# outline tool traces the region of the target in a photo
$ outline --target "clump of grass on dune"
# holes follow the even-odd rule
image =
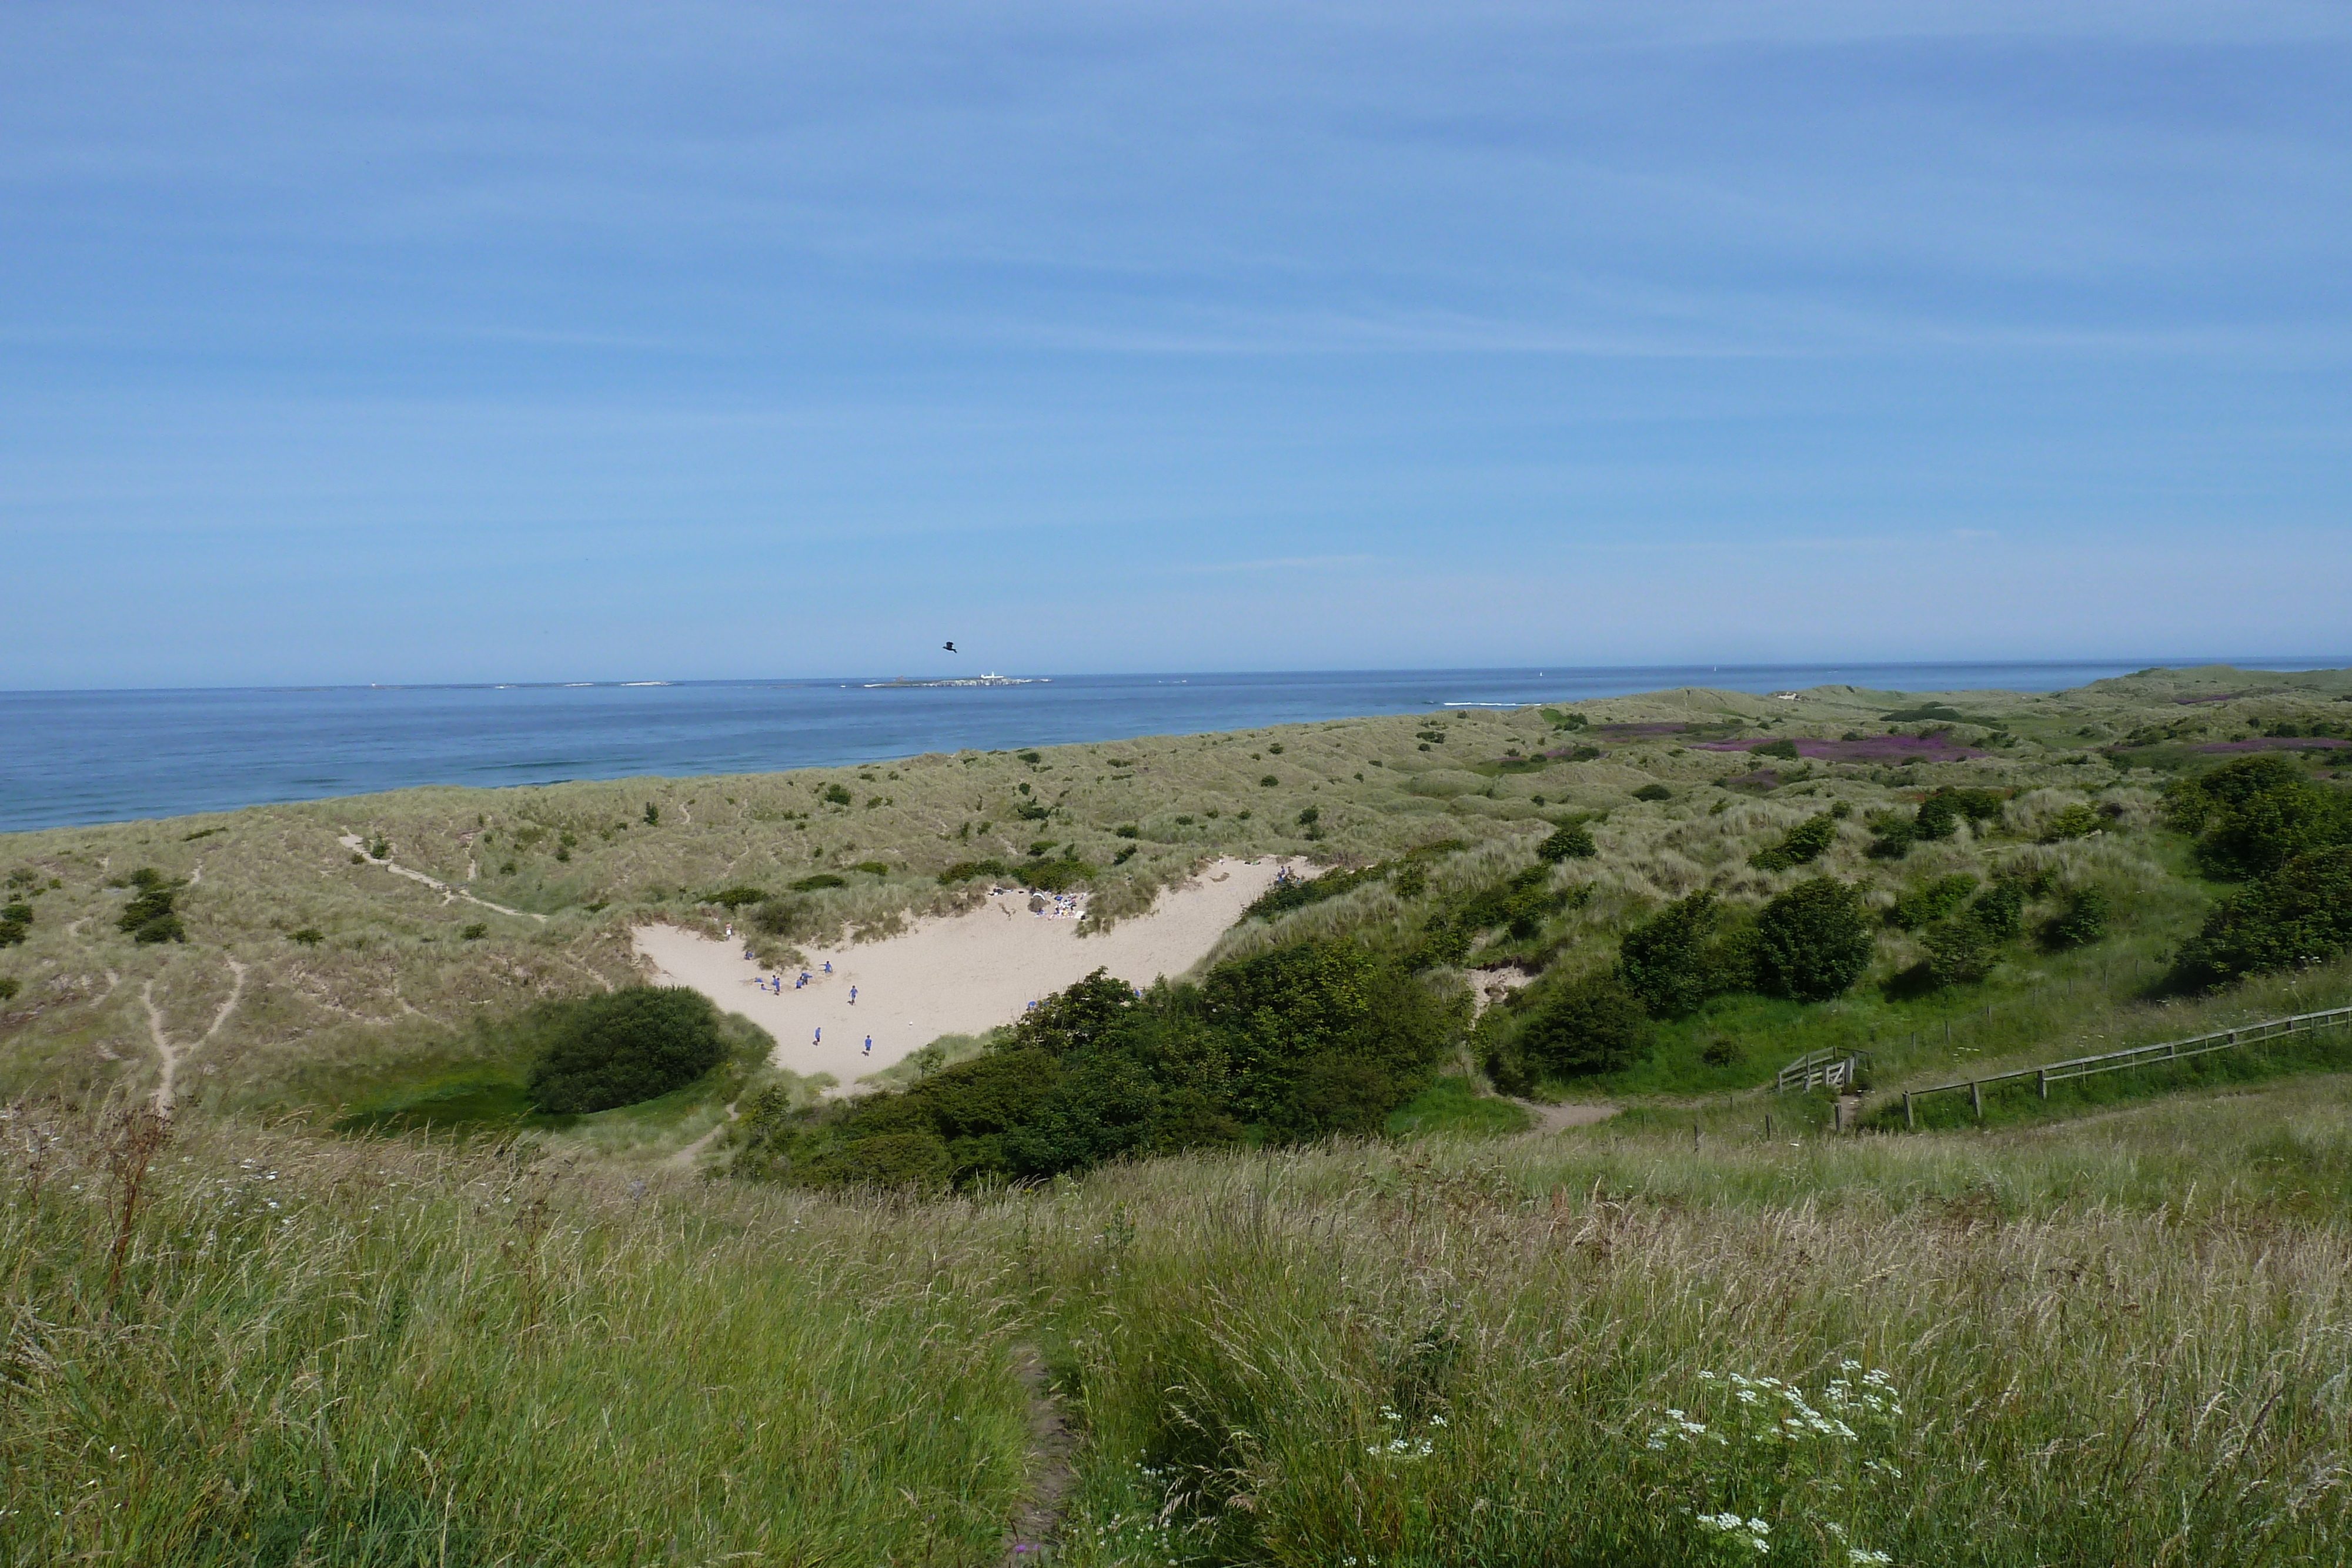
[[[764,1561],[992,1562],[1024,1468],[1023,1401],[1004,1353],[1012,1298],[1001,1255],[959,1224],[953,1206],[915,1211],[534,1166],[521,1155],[424,1150],[385,1141],[338,1142],[225,1123],[184,1129],[157,1154],[126,1227],[118,1124],[18,1103],[6,1120],[0,1260],[12,1336],[0,1397],[0,1561],[376,1564]],[[126,1239],[119,1281],[108,1287],[118,1235]]]

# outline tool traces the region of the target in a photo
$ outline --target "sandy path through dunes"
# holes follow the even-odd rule
[[[1221,859],[1186,884],[1163,893],[1150,914],[1125,919],[1103,935],[1079,938],[1075,920],[1041,918],[1028,913],[1025,894],[1001,894],[966,914],[926,920],[900,936],[862,945],[807,949],[813,980],[796,991],[788,974],[781,996],[758,988],[759,966],[742,958],[743,946],[667,925],[641,926],[634,934],[636,950],[654,968],[656,983],[688,986],[761,1025],[777,1039],[776,1065],[799,1073],[829,1072],[845,1084],[896,1062],[944,1033],[976,1033],[1016,1019],[1027,1005],[1101,968],[1139,986],[1182,974],[1206,954],[1248,904],[1272,884],[1281,862],[1268,859],[1252,862]],[[862,1048],[868,1033],[874,1040],[870,1058]]]

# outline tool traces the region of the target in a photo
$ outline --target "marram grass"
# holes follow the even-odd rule
[[[623,1176],[528,1158],[218,1124],[182,1130],[158,1155],[127,1230],[110,1124],[12,1112],[0,1242],[10,1344],[0,1395],[0,1562],[29,1563],[972,1563],[1002,1561],[1033,1461],[1015,1343],[1041,1345],[1080,1446],[1052,1561],[1066,1564],[1966,1564],[2337,1563],[2347,1559],[2352,1392],[2352,1081],[2310,1079],[2231,1096],[2186,1096],[2074,1123],[1910,1136],[1626,1130],[1221,1155],[1118,1166],[1050,1186],[940,1201],[835,1198]],[[1764,1443],[1738,1381],[1801,1432]],[[1862,1419],[1859,1389],[1900,1406]]]

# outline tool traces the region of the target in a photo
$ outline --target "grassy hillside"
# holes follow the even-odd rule
[[[2343,1371],[2352,1324],[2352,1082],[2336,1077],[2231,1097],[2170,1099],[2063,1127],[1830,1139],[1807,1132],[1607,1125],[1553,1137],[1185,1156],[926,1204],[702,1182],[583,1165],[186,1120],[142,1175],[118,1125],[18,1105],[1,1126],[0,1288],[13,1326],[0,1396],[0,1561],[282,1563],[991,1563],[1043,1542],[1072,1568],[1148,1563],[1790,1563],[2051,1564],[2340,1563],[2351,1543],[2352,1396]],[[1042,1357],[1054,1406],[1041,1422],[1022,1372]]]

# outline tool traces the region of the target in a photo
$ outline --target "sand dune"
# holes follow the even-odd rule
[[[1150,914],[1123,920],[1106,934],[1079,938],[1076,921],[1031,915],[1026,894],[995,894],[976,911],[923,921],[901,936],[855,946],[808,948],[811,984],[796,991],[788,973],[782,996],[759,988],[760,967],[742,956],[743,946],[666,925],[638,928],[635,946],[659,983],[688,986],[759,1023],[777,1039],[776,1065],[799,1073],[829,1072],[845,1083],[896,1062],[944,1033],[975,1033],[1015,1020],[1028,1004],[1100,968],[1139,986],[1188,970],[1275,878],[1283,862],[1270,858],[1253,862],[1221,859],[1191,882],[1163,893]]]

